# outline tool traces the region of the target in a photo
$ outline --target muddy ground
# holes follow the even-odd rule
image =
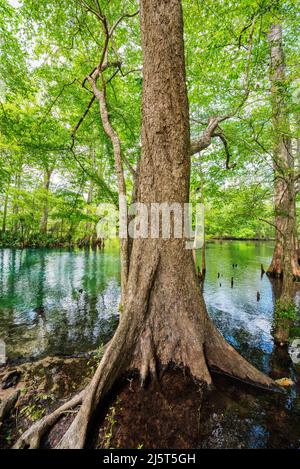
[[[143,389],[135,376],[125,377],[118,383],[100,407],[92,425],[87,444],[91,448],[219,448],[272,448],[299,447],[300,437],[300,406],[289,409],[286,404],[289,398],[286,394],[277,394],[266,392],[214,374],[215,389],[208,393],[186,373],[182,369],[170,370],[162,376],[159,382],[153,380]],[[1,401],[19,391],[19,396],[15,406],[0,427],[0,449],[10,448],[21,433],[35,421],[59,406],[64,401],[86,386],[95,371],[99,358],[99,353],[92,353],[88,356],[77,358],[65,358],[51,357],[32,363],[0,368],[0,389],[10,375],[13,386],[0,390]],[[44,448],[54,448],[76,415],[74,411],[65,414],[41,443]]]

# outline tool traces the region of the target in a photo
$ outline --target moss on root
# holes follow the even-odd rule
[[[291,330],[293,325],[297,318],[297,311],[295,303],[291,300],[285,301],[284,299],[276,300],[275,307],[275,327],[274,334],[275,340],[281,344],[288,343],[291,334]]]

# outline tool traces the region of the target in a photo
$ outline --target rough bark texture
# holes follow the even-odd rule
[[[269,388],[274,385],[272,380],[257,370],[238,354],[224,339],[209,319],[197,279],[191,250],[186,249],[184,239],[147,239],[134,239],[126,291],[126,300],[118,328],[103,357],[93,379],[84,394],[81,407],[70,427],[62,439],[59,448],[84,448],[90,418],[103,397],[110,389],[120,374],[129,369],[138,369],[143,383],[149,375],[155,377],[157,372],[171,363],[176,366],[189,368],[196,381],[208,388],[212,383],[209,366],[240,379]],[[185,78],[181,0],[141,0],[142,47],[144,53],[142,115],[142,154],[138,190],[138,201],[148,204],[155,202],[177,202],[181,204],[188,202],[190,169],[188,105]],[[31,434],[26,439],[35,442],[35,436]]]
[[[296,210],[295,201],[296,197],[294,167],[294,159],[292,153],[291,139],[286,135],[289,135],[289,122],[285,97],[285,64],[282,41],[282,29],[280,24],[274,24],[271,28],[269,36],[271,67],[270,65],[270,70],[272,109],[273,136],[274,140],[273,160],[275,183],[275,194],[274,198],[275,212],[275,224],[276,228],[275,237],[275,244],[273,256],[271,264],[268,270],[268,274],[272,276],[279,277],[283,276],[290,271],[296,280],[300,280],[300,269],[298,261],[297,244]]]

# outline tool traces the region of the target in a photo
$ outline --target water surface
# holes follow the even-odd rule
[[[120,293],[120,272],[118,247],[111,242],[104,251],[98,250],[12,249],[0,249],[0,337],[6,342],[8,358],[35,357],[56,354],[65,354],[82,352],[95,347],[109,338],[115,329],[118,319],[118,308]],[[274,296],[271,283],[266,275],[261,278],[260,265],[268,266],[272,253],[272,243],[238,241],[207,242],[206,256],[207,260],[207,269],[204,287],[204,295],[209,313],[228,340],[265,371],[269,371],[268,361],[273,349],[272,327],[273,323]],[[256,300],[259,291],[260,301]],[[202,255],[199,251],[197,258]]]
[[[116,326],[118,318],[118,302],[120,292],[119,279],[119,264],[117,248],[107,248],[105,252],[89,250],[68,250],[32,249],[16,250],[0,249],[0,336],[6,344],[8,358],[37,357],[58,354],[69,354],[90,350],[109,339]]]

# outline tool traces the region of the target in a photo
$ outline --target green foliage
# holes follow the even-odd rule
[[[287,320],[291,321],[295,321],[297,317],[297,309],[295,304],[292,300],[288,303],[287,303],[281,300],[277,300],[275,306],[275,319],[278,321]]]
[[[300,338],[300,326],[294,326],[296,327],[291,327],[290,330],[290,338],[291,340],[296,338]]]
[[[91,106],[72,140],[72,131],[86,111],[92,95],[88,86],[82,87],[81,83],[97,64],[103,46],[104,36],[100,23],[80,0],[21,1],[0,0],[0,43],[2,52],[0,62],[0,230],[2,224],[1,244],[43,246],[72,244],[95,236],[97,205],[102,202],[118,203],[116,178],[112,146],[103,129],[96,100]],[[300,14],[295,1],[245,0],[232,2],[228,0],[184,1],[186,72],[190,106],[191,138],[198,138],[205,129],[209,116],[232,114],[231,118],[219,125],[227,141],[228,155],[221,139],[215,136],[210,147],[192,158],[191,191],[192,202],[204,201],[206,208],[206,229],[208,236],[269,237],[275,234],[268,222],[273,220],[272,205],[273,182],[271,110],[269,92],[269,48],[267,38],[271,22],[282,21],[287,69],[287,80],[283,85],[290,117],[292,137],[299,137],[299,85],[300,67],[298,58],[300,49],[298,27]],[[115,30],[113,42],[108,51],[108,60],[121,62],[121,71],[106,70],[107,100],[110,119],[121,138],[123,154],[134,167],[140,155],[142,63],[139,20],[135,17],[123,19]],[[100,2],[110,24],[114,24],[124,12],[133,12],[139,8],[136,0],[116,0],[112,2]],[[126,169],[125,176],[129,195],[133,184],[131,173]],[[47,215],[46,231],[42,229],[45,211]],[[226,169],[225,161],[228,156],[230,169]]]
[[[20,415],[26,416],[28,418],[33,422],[39,420],[44,416],[45,412],[45,408],[35,403],[31,403],[26,406],[23,407],[20,412]]]
[[[105,427],[104,444],[104,448],[107,449],[114,449],[111,447],[111,443],[113,435],[113,431],[117,423],[116,416],[117,412],[121,410],[121,403],[120,399],[116,399],[115,405],[110,407],[105,419]]]

